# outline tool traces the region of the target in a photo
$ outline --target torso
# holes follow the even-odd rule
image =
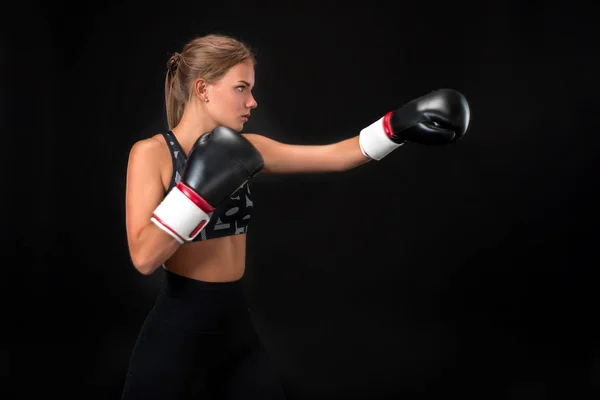
[[[245,269],[246,241],[246,234],[237,234],[237,235],[221,237],[210,240],[183,244],[164,264],[166,270],[194,279],[211,282],[223,282],[239,280],[243,276]],[[171,156],[167,145],[162,134],[157,134],[151,138],[160,142],[163,149],[159,162],[163,187],[166,193],[170,184],[173,172]],[[181,142],[184,152],[189,155],[190,148]]]

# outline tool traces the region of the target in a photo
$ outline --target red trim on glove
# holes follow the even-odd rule
[[[187,197],[203,211],[208,214],[209,213],[216,209],[212,206],[205,200],[195,192],[184,184],[180,182],[176,186],[178,190],[184,194]]]
[[[393,137],[393,133],[391,127],[391,117],[393,112],[391,111],[386,114],[385,115],[383,119],[383,127],[385,135],[389,138]]]
[[[155,215],[153,215],[153,218],[157,221],[163,226],[171,232],[176,236],[181,239],[181,241],[185,242],[186,240],[180,235],[165,223],[165,222]]]
[[[208,221],[206,220],[202,220],[199,224],[192,232],[190,235],[190,237],[194,237],[197,233],[197,232],[201,230]]]

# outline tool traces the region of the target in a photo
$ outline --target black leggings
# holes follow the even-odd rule
[[[245,300],[241,281],[212,283],[194,280],[164,270],[165,276],[156,302],[144,323],[133,350],[122,396],[122,400],[137,399],[167,399],[171,400],[192,398],[227,399],[283,399],[284,395],[269,358],[254,329]]]

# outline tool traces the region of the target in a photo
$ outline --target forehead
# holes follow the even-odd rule
[[[238,81],[240,80],[245,81],[253,85],[254,83],[255,72],[253,63],[249,59],[230,68],[227,73],[223,76],[223,80],[232,81]]]

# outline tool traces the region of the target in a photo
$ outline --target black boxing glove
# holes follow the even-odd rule
[[[176,239],[180,244],[191,241],[199,234],[209,221],[211,212],[251,178],[255,176],[264,166],[264,160],[256,148],[243,136],[226,127],[217,127],[212,131],[201,136],[195,143],[191,150],[184,168],[180,182],[169,192],[155,210],[151,219],[158,227]]]
[[[392,151],[406,142],[430,145],[440,145],[452,143],[466,135],[470,120],[470,109],[466,98],[458,91],[451,89],[439,89],[416,99],[395,110],[389,112],[381,118],[361,131],[359,141],[363,154],[371,159],[380,160]]]

